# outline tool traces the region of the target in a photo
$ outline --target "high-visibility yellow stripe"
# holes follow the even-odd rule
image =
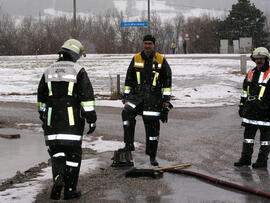
[[[136,73],[137,77],[137,82],[139,86],[140,83],[140,72],[138,70]]]
[[[247,89],[247,95],[249,95],[249,91],[250,87],[248,84]]]
[[[49,96],[50,96],[54,95],[52,93],[52,87],[51,82],[48,82],[48,83]]]
[[[72,96],[74,84],[74,82],[69,82],[68,89],[68,95],[71,96]]]
[[[46,103],[38,102],[37,101],[37,106],[40,107],[46,107]]]
[[[95,101],[83,101],[85,102],[80,102],[81,106],[84,107],[91,106],[95,106]]]
[[[48,126],[52,125],[51,124],[51,119],[52,111],[52,107],[49,107],[48,110],[47,123]]]
[[[162,92],[172,92],[172,88],[162,88]]]
[[[156,86],[156,82],[159,75],[159,72],[156,72],[154,77],[152,85],[155,86]]]
[[[69,125],[72,126],[75,124],[74,121],[73,107],[67,107],[69,121]]]
[[[266,88],[265,86],[262,86],[260,90],[259,97],[258,96],[259,101],[263,96]]]
[[[131,90],[131,87],[129,86],[124,86],[123,89],[126,90]]]

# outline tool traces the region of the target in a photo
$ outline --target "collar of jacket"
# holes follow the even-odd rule
[[[152,60],[153,56],[154,57],[156,52],[154,51],[151,53],[149,57],[147,57],[147,56],[144,52],[143,50],[141,53],[141,55],[143,60],[150,60],[148,59]]]

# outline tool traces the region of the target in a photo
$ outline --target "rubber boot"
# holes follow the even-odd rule
[[[155,157],[150,156],[150,162],[152,166],[159,166],[159,163],[157,161]]]
[[[65,200],[70,199],[77,198],[81,196],[81,192],[77,190],[77,186],[79,175],[80,168],[81,162],[81,152],[79,153],[75,153],[71,155],[70,163],[71,162],[76,163],[78,164],[73,166],[67,165],[66,168],[66,177],[65,181],[64,198]]]
[[[255,163],[252,164],[252,167],[256,169],[263,168],[267,168],[267,163],[270,147],[270,146],[266,146],[262,145],[260,146],[260,150],[258,156],[258,157]]]
[[[128,151],[135,151],[134,140],[135,128],[136,124],[136,120],[135,119],[131,119],[133,120],[130,120],[128,125],[124,125],[124,136],[125,148],[124,146],[123,150]]]
[[[65,164],[66,160],[65,157],[58,157],[56,158],[52,157],[52,165],[53,181],[54,183],[51,191],[50,198],[55,200],[59,200],[61,196],[61,192],[63,187],[64,187],[64,182],[65,168]]]
[[[234,163],[234,166],[240,167],[243,166],[247,166],[251,165],[251,161],[252,157],[253,149],[254,144],[252,143],[243,143],[241,158],[240,157],[239,161]]]
[[[52,188],[51,195],[50,193],[50,198],[54,200],[59,200],[61,196],[61,192],[63,187],[64,187],[64,176],[62,175],[57,175],[54,179],[54,184]]]

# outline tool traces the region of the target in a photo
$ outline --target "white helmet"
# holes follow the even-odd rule
[[[85,56],[86,56],[85,49],[84,51],[84,47],[81,43],[81,42],[75,39],[70,39],[66,41],[65,41],[60,50],[58,53],[59,54],[68,54],[72,59],[72,61],[76,62],[82,55]]]
[[[256,57],[257,58],[265,57],[268,61],[270,57],[269,51],[264,47],[258,47],[257,49],[256,47],[252,53],[251,58],[254,62]]]

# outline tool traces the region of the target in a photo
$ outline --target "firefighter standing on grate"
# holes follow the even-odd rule
[[[159,166],[156,158],[160,128],[159,118],[163,122],[167,122],[168,111],[173,106],[170,104],[172,76],[170,67],[163,55],[162,55],[155,51],[155,38],[151,35],[146,35],[143,39],[143,51],[134,56],[128,68],[125,81],[124,92],[124,96],[122,101],[125,105],[122,113],[122,117],[124,132],[124,138],[125,146],[124,150],[131,151],[135,151],[134,142],[134,134],[136,122],[135,117],[138,115],[142,115],[146,134],[146,154],[150,156],[150,163],[154,166]]]
[[[65,42],[58,53],[59,57],[58,61],[45,71],[40,81],[38,88],[38,104],[41,121],[42,119],[46,145],[49,146],[48,152],[51,157],[52,165],[53,180],[54,184],[51,193],[51,199],[60,199],[63,186],[64,188],[64,199],[72,199],[80,196],[82,194],[76,188],[78,180],[82,156],[82,150],[81,146],[85,122],[85,119],[89,125],[89,129],[88,134],[95,130],[96,114],[95,109],[94,92],[86,71],[76,62],[83,54],[85,57],[84,47],[78,40],[70,39]]]
[[[234,163],[234,166],[238,166],[251,165],[252,154],[253,152],[254,141],[257,130],[261,131],[260,132],[260,148],[257,160],[256,162],[252,164],[252,168],[267,168],[267,163],[270,147],[270,83],[269,52],[266,48],[262,47],[258,47],[252,52],[251,59],[256,63],[256,67],[250,70],[245,79],[243,84],[243,88],[241,94],[241,99],[239,107],[239,114],[243,119],[242,125],[245,127],[241,158],[240,157],[239,161]]]

